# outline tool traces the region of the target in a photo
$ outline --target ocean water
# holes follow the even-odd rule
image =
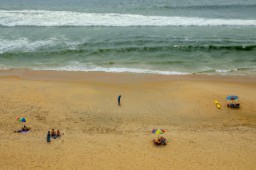
[[[191,74],[256,75],[256,0],[250,0],[146,0],[53,0],[7,0],[0,0],[0,69],[60,70],[75,71],[94,71],[117,72],[150,73],[171,75],[176,74]]]

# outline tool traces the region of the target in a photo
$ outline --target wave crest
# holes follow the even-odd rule
[[[36,10],[0,10],[0,25],[3,26],[67,26],[114,26],[118,27],[137,26],[231,26],[256,26],[256,20],[229,19],[215,19],[192,17],[164,16],[151,16],[130,14],[108,13],[86,13],[66,11],[58,11]]]
[[[31,41],[26,38],[22,38],[20,39],[14,40],[10,40],[0,39],[0,54],[7,53],[11,53],[15,51],[29,52],[33,52],[43,48],[52,47],[55,45],[53,39],[37,41]]]
[[[149,46],[127,47],[103,48],[97,48],[95,49],[82,46],[83,43],[78,43],[73,46],[66,44],[59,44],[53,39],[46,40],[42,41],[30,41],[27,39],[20,39],[11,41],[11,40],[0,40],[0,54],[3,56],[8,54],[8,56],[13,55],[17,55],[18,52],[32,53],[30,54],[36,53],[51,55],[82,54],[80,53],[91,55],[107,54],[114,53],[120,53],[122,54],[136,52],[147,52],[170,51],[174,51],[172,50],[181,51],[194,51],[198,50],[207,51],[223,50],[230,51],[252,51],[256,50],[256,45],[176,45],[162,46],[164,45],[156,46]],[[53,50],[57,45],[62,45],[62,48]]]

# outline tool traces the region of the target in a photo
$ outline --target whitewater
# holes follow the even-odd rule
[[[143,26],[157,26],[155,27],[164,26],[256,26],[256,20],[234,19],[217,19],[194,17],[165,16],[157,16],[129,14],[111,13],[85,13],[70,11],[59,11],[37,10],[0,10],[0,26],[6,26],[10,27],[15,26],[56,26],[102,26],[114,27]]]

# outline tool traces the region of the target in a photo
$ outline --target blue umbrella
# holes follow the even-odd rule
[[[21,122],[24,126],[24,122],[25,122],[29,121],[25,118],[23,117],[19,118],[17,118],[18,122]]]
[[[238,98],[238,96],[230,95],[229,97],[228,95],[226,99],[229,100],[237,100]]]
[[[27,122],[27,119],[23,117],[22,118],[18,118],[18,121],[21,122]]]

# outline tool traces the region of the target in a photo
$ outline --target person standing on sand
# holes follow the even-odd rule
[[[50,131],[48,131],[47,138],[47,142],[50,143],[51,137]]]
[[[121,95],[119,95],[118,98],[118,104],[120,107],[121,103]]]

